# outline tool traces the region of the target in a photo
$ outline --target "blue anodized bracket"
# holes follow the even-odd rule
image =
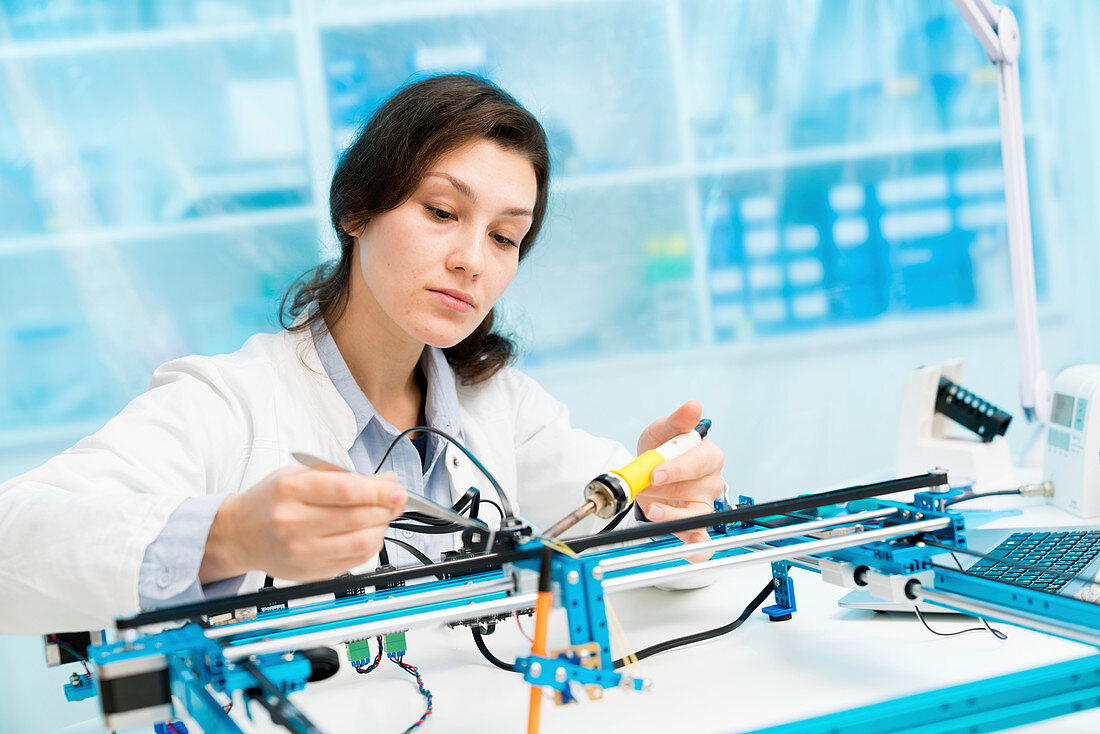
[[[566,610],[571,645],[579,645],[594,642],[599,646],[601,669],[614,670],[602,582],[603,574],[599,566],[600,557],[574,557],[556,552],[551,557],[551,578],[559,586],[561,606]],[[536,555],[534,559],[516,562],[521,566],[538,571],[539,560]],[[523,546],[543,547],[541,541],[533,540]]]
[[[119,662],[151,656],[164,656],[167,660],[169,683],[172,695],[205,732],[221,734],[237,734],[241,731],[207,687],[226,694],[255,687],[258,682],[250,672],[227,663],[218,644],[205,636],[201,627],[193,622],[182,627],[144,636],[136,645],[124,640],[89,648],[89,658],[100,668]],[[304,687],[311,671],[311,664],[300,654],[289,655],[271,654],[258,656],[255,661],[268,679],[285,693],[296,691]]]
[[[573,682],[583,685],[596,685],[604,689],[619,687],[624,679],[623,674],[610,670],[586,667],[573,657],[563,655],[553,658],[532,655],[517,660],[516,665],[518,671],[522,672],[526,681],[530,684],[551,687],[563,694],[563,702],[570,702],[574,697],[571,687]],[[642,678],[629,678],[630,686],[637,691],[646,690],[647,681]]]
[[[769,619],[774,622],[789,620],[793,613],[797,611],[795,599],[793,582],[789,574],[790,565],[786,562],[779,561],[771,563],[773,580],[775,604],[763,608],[762,612],[768,615]]]
[[[64,687],[64,694],[67,701],[73,702],[83,700],[95,696],[98,692],[98,688],[92,675],[74,673],[71,677],[69,682]]]

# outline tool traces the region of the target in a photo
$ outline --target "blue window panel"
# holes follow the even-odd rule
[[[537,6],[422,19],[379,22],[359,28],[325,30],[321,37],[330,93],[337,92],[337,103],[331,107],[336,147],[341,150],[382,99],[414,76],[442,72],[469,72],[485,75],[527,104],[547,130],[558,176],[623,170],[679,162],[673,71],[666,43],[654,40],[667,38],[667,4],[651,1],[571,4],[566,8]]]
[[[305,204],[311,200],[310,168],[307,157],[293,38],[289,32],[267,37],[256,35],[224,41],[204,39],[191,43],[109,49],[97,53],[51,54],[23,59],[19,85],[0,77],[0,187],[19,189],[20,195],[0,198],[0,233],[19,235],[74,229],[152,224]],[[57,186],[59,170],[68,186]],[[59,143],[41,144],[54,137]]]
[[[955,231],[938,238],[911,241],[897,248],[896,256],[902,263],[896,271],[892,289],[892,306],[899,310],[910,310],[971,305],[975,298],[972,264],[969,255],[969,247],[973,237],[959,231]]]
[[[21,42],[87,38],[109,34],[124,38],[140,32],[201,28],[223,28],[227,25],[247,23],[289,17],[290,0],[220,0],[216,3],[176,0],[168,3],[138,0],[67,0],[63,2],[45,2],[41,0],[3,0],[6,30],[13,39]]]
[[[9,366],[0,396],[0,423],[6,431],[53,425],[106,420],[146,386],[153,369],[164,361],[190,353],[211,354],[235,350],[253,333],[277,330],[276,308],[291,280],[316,262],[313,221],[306,219],[301,223],[209,234],[196,238],[179,236],[75,252],[48,250],[6,255],[0,279],[9,313],[0,332],[0,361]],[[110,324],[95,320],[102,307],[86,300],[120,304]],[[136,297],[142,305],[142,314],[128,314],[121,307]],[[82,267],[82,257],[94,258],[101,264],[92,269]]]

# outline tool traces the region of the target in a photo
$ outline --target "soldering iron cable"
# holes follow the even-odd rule
[[[735,630],[745,622],[763,603],[774,591],[774,582],[770,579],[757,596],[746,606],[739,617],[728,624],[709,630],[677,638],[645,648],[633,654],[627,655],[614,661],[615,670],[624,667],[631,662],[649,657],[682,646],[702,641],[727,634]]]

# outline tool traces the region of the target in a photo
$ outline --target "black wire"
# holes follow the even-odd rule
[[[720,636],[733,631],[743,624],[763,603],[772,593],[775,587],[773,580],[769,580],[767,584],[755,598],[745,608],[738,618],[727,624],[710,630],[681,637],[654,645],[614,661],[614,668],[618,669],[635,660],[639,660],[682,646]]]
[[[431,565],[434,563],[428,556],[411,544],[396,538],[386,537],[383,539],[388,542],[394,543],[404,549],[416,558],[422,565]]]
[[[1003,640],[1007,639],[1007,635],[1003,632],[997,629],[992,628],[982,617],[977,618],[983,623],[984,627],[973,627],[961,630],[946,633],[935,630],[930,627],[917,606],[913,606],[917,617],[928,631],[936,635],[949,637],[974,632],[983,632],[988,631],[999,639]]]
[[[964,494],[944,501],[943,506],[946,507],[961,502],[986,497],[1004,495],[1016,495],[1020,494],[1020,488],[1015,489],[1001,490],[982,493],[976,493]]]
[[[412,432],[425,431],[433,433],[440,436],[453,444],[468,457],[489,481],[500,498],[507,519],[514,518],[515,514],[511,502],[495,478],[483,464],[458,440],[445,432],[428,426],[415,426],[401,432],[391,443],[373,472],[377,474],[386,460],[401,438]]]
[[[391,528],[426,534],[450,534],[461,532],[464,528],[456,523],[440,518],[414,511],[404,512],[398,520],[390,523]],[[464,495],[452,505],[452,510],[458,513],[463,513],[469,506],[469,518],[478,519],[480,503],[485,502],[493,505],[500,515],[502,524],[504,520],[504,512],[498,504],[480,497],[480,491],[474,487],[470,487]]]
[[[1001,640],[1007,639],[1007,634],[1000,630],[992,628],[986,620],[982,617],[976,617],[985,627],[974,627],[947,633],[936,631],[930,627],[920,611],[918,606],[914,605],[914,611],[917,617],[927,630],[932,633],[939,636],[954,636],[972,632],[983,632],[988,630],[991,634]],[[961,572],[963,569],[961,563],[953,552],[950,554]]]
[[[482,631],[480,626],[471,626],[471,631],[475,644],[477,648],[484,658],[497,667],[510,672],[518,672],[514,664],[509,664],[498,658],[489,650],[484,641]]]
[[[471,487],[450,507],[455,513],[463,513],[469,506],[469,516],[473,519],[478,518],[480,500],[478,488]],[[420,523],[439,526],[452,525],[451,521],[416,511],[406,511],[399,519],[414,521]]]
[[[488,504],[492,506],[497,510],[500,515],[501,521],[503,521],[505,517],[504,511],[499,504],[494,501],[484,498],[479,498],[479,501],[482,503]]]
[[[629,512],[632,512],[635,506],[635,501],[632,500],[630,504],[622,511],[618,514],[605,526],[596,533],[599,534],[609,532],[619,525]]]
[[[452,534],[463,529],[461,525],[451,524],[441,526],[428,524],[410,523],[406,523],[395,521],[389,524],[389,527],[400,530],[406,530],[423,534],[438,535]]]

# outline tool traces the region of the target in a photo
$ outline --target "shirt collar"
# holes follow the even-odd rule
[[[444,431],[455,437],[460,429],[459,407],[454,375],[443,351],[437,347],[426,346],[419,362],[427,383],[427,393],[425,401],[425,417],[428,426]],[[392,436],[398,432],[379,415],[357,384],[328,329],[321,320],[312,326],[313,338],[321,364],[338,392],[351,409],[355,417],[357,436],[375,419]]]

